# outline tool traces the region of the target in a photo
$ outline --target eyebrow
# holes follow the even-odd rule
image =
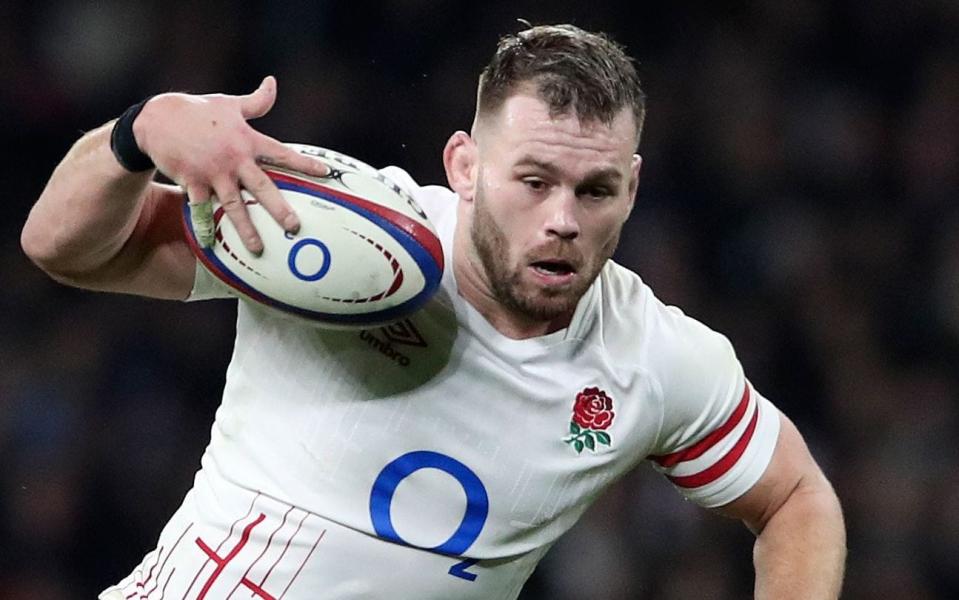
[[[593,170],[587,173],[579,184],[589,184],[604,183],[615,185],[619,183],[623,177],[619,170],[613,167],[606,167]],[[533,166],[555,176],[561,173],[561,169],[553,163],[543,161],[527,155],[521,158],[513,167]]]

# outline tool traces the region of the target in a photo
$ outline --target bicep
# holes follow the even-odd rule
[[[181,216],[183,195],[178,187],[155,183],[151,183],[147,190],[141,212],[132,232],[120,251],[84,283],[85,287],[107,291],[133,294],[157,298],[182,300],[188,296],[193,286],[196,264],[196,260],[187,242]]]
[[[760,532],[771,517],[800,486],[824,480],[822,473],[812,457],[804,440],[795,425],[783,414],[779,413],[780,429],[776,445],[769,463],[759,480],[746,493],[729,503],[714,509],[718,514],[741,520],[755,533]]]

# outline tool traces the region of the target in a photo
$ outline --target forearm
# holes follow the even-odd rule
[[[842,583],[846,553],[844,524],[838,500],[825,478],[819,475],[819,481],[799,485],[789,498],[769,520],[758,537],[754,549],[757,599],[806,599],[813,600],[838,598]]]
[[[115,257],[133,233],[141,212],[152,172],[131,173],[122,168],[112,153],[109,143],[112,122],[84,135],[70,150],[55,170],[39,199],[32,209],[22,232],[21,243],[28,256],[43,269],[56,278],[70,282],[75,278],[98,270]]]
[[[276,81],[267,76],[255,92],[241,96],[214,94],[201,96],[173,93],[153,97],[131,123],[136,145],[177,187],[151,182],[152,171],[132,174],[119,164],[110,147],[111,122],[81,138],[59,164],[29,216],[20,239],[25,252],[40,267],[60,282],[92,289],[136,294],[162,298],[185,298],[192,288],[196,262],[183,230],[182,211],[185,190],[192,202],[203,203],[215,196],[251,253],[263,249],[240,190],[247,189],[290,234],[299,228],[295,212],[261,167],[262,163],[322,177],[330,173],[326,165],[254,130],[247,121],[268,113],[276,97]]]

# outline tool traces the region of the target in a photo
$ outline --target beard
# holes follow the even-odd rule
[[[473,247],[475,248],[495,298],[510,311],[534,321],[550,321],[566,315],[571,316],[579,301],[616,249],[619,239],[619,232],[600,249],[600,253],[592,258],[583,256],[580,250],[574,247],[572,241],[558,240],[538,248],[523,257],[515,264],[510,263],[508,238],[486,207],[482,190],[478,189],[474,201],[474,210],[470,235]],[[532,262],[544,257],[561,257],[576,266],[576,276],[570,285],[558,287],[543,287],[523,278]]]

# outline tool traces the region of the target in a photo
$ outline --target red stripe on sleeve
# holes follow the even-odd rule
[[[749,383],[746,382],[742,398],[734,411],[723,425],[689,448],[665,455],[659,456],[651,456],[650,458],[663,467],[668,468],[674,466],[680,462],[696,459],[715,445],[737,426],[747,412],[750,396]]]
[[[689,476],[667,477],[671,482],[679,487],[688,488],[700,487],[714,481],[730,470],[743,454],[753,435],[758,421],[759,411],[758,404],[749,424],[743,434],[732,449],[718,461],[706,469],[698,473]]]

